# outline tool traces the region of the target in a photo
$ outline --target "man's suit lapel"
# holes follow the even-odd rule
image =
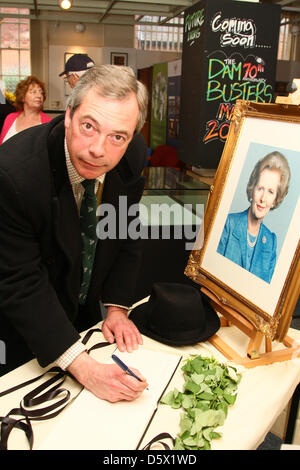
[[[116,230],[118,230],[119,208],[119,195],[127,195],[127,189],[116,169],[114,169],[106,174],[105,179],[102,195],[101,201],[101,205],[109,205],[110,207],[112,216],[115,215],[117,220],[111,221],[116,226]],[[101,262],[97,264],[97,258],[101,259],[102,254],[103,246],[102,240],[98,240],[95,258],[95,265],[101,266]],[[101,211],[101,216],[99,220],[100,225],[104,214]],[[118,239],[118,232],[116,235]]]
[[[106,174],[105,179],[101,203],[112,204],[115,208],[118,203],[120,195],[127,195],[127,187],[122,180],[116,168]]]
[[[79,220],[78,211],[69,179],[66,166],[64,147],[64,124],[62,120],[53,130],[49,135],[48,144],[50,163],[53,179],[53,189],[52,202],[53,208],[54,230],[57,241],[59,245],[71,264],[73,264],[76,258],[81,252],[81,241]]]

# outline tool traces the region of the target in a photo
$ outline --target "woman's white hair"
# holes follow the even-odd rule
[[[275,201],[273,206],[270,210],[277,208],[281,203],[287,194],[288,192],[291,174],[288,162],[285,156],[281,153],[277,151],[273,151],[268,154],[263,158],[257,162],[250,176],[246,190],[249,202],[253,196],[254,187],[255,187],[259,179],[260,174],[264,169],[275,170],[279,171],[280,175],[280,181],[277,192]]]

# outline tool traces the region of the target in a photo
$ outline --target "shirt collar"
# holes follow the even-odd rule
[[[64,141],[64,147],[66,159],[66,164],[69,178],[71,185],[78,184],[76,183],[80,183],[85,180],[84,179],[83,177],[79,175],[76,169],[72,163],[65,138]],[[102,175],[96,178],[97,181],[102,184],[103,183],[105,178],[105,174]]]

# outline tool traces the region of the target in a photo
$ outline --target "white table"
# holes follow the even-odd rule
[[[212,441],[212,450],[249,449],[256,449],[260,444],[288,403],[300,379],[300,357],[287,361],[248,369],[238,367],[243,376],[238,388],[238,396],[234,406],[230,407],[225,423],[220,430],[223,435],[221,439]],[[179,430],[179,422],[181,411],[172,409],[168,406],[160,404],[142,441],[140,448],[144,447],[153,437],[162,432],[169,432],[174,438]],[[213,356],[221,362],[228,362],[209,342],[199,343],[193,346],[176,348],[169,347],[144,336],[144,347],[156,350],[172,351],[187,357],[191,354],[198,354],[204,356]],[[40,368],[35,359],[0,378],[0,391],[22,382],[42,373],[45,369]],[[227,340],[234,349],[240,348],[240,354],[245,351],[248,340],[235,326],[221,328],[218,333],[222,338]],[[65,411],[49,421],[33,422],[34,440],[34,449],[39,447],[61,417]],[[3,416],[13,408],[19,405],[21,398],[31,389],[37,385],[33,384],[0,399],[0,416]],[[28,449],[28,444],[24,433],[18,430],[14,430],[9,439],[8,449]],[[114,349],[115,345],[102,349],[90,353],[100,361],[106,362]],[[177,387],[179,391],[184,383],[180,367],[176,372],[167,390]],[[64,386],[69,388],[72,393],[77,393],[81,388],[69,378]],[[288,335],[300,342],[300,331],[290,329]],[[91,338],[90,345],[101,340],[101,333]],[[77,429],[69,429],[70,436]]]

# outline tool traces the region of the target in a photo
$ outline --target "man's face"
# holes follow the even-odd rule
[[[116,100],[105,98],[96,93],[94,89],[90,89],[84,98],[81,104],[75,111],[71,119],[69,107],[66,112],[65,119],[66,141],[71,160],[78,173],[85,179],[93,179],[109,171],[117,165],[123,156],[132,137],[137,123],[139,111],[136,96],[133,92],[127,98],[120,100]]]
[[[70,74],[66,74],[66,79],[68,83],[71,88],[74,88],[76,84],[79,79],[79,77],[74,73],[68,73]]]

